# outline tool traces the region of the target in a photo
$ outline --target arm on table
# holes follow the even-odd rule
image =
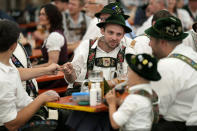
[[[18,68],[18,70],[20,74],[21,80],[23,81],[31,79],[37,77],[44,75],[50,75],[57,74],[57,70],[60,68],[59,65],[58,65],[54,63],[46,67],[32,68]]]
[[[13,120],[6,123],[5,124],[6,128],[7,128],[11,131],[15,131],[23,125],[30,119],[31,119],[31,118],[44,103],[52,101],[55,101],[59,99],[59,95],[56,92],[52,91],[48,91],[38,96],[34,101],[24,108],[18,112],[16,118]]]

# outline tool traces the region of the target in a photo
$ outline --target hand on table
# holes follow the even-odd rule
[[[57,92],[53,91],[54,90],[51,90],[47,91],[43,93],[38,96],[44,103],[48,102],[55,101],[59,100],[60,97]]]

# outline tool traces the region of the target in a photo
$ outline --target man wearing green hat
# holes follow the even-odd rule
[[[179,131],[187,129],[185,123],[186,123],[188,119],[190,110],[192,108],[193,100],[196,94],[197,90],[197,82],[196,80],[197,76],[196,67],[197,57],[197,53],[190,48],[182,44],[182,40],[186,38],[188,34],[183,32],[183,28],[181,22],[178,18],[171,16],[172,17],[167,17],[157,20],[155,24],[151,27],[146,30],[145,29],[145,33],[150,36],[150,46],[152,47],[153,53],[159,60],[158,66],[158,70],[163,78],[157,82],[151,82],[151,87],[155,90],[158,95],[160,99],[160,103],[159,107],[160,113],[163,117],[157,125],[153,126],[153,131]]]
[[[95,17],[91,22],[83,38],[83,41],[89,39],[96,39],[94,38],[99,37],[103,35],[100,33],[100,29],[95,25],[98,23],[98,19],[99,19],[101,23],[103,21],[111,15],[114,14],[119,14],[124,16],[125,20],[129,18],[129,16],[128,15],[124,15],[124,13],[119,2],[113,2],[115,3],[110,3],[107,5],[105,5],[101,11],[95,14]],[[122,42],[127,43],[129,43],[130,45],[131,40],[126,37],[124,37],[122,41]],[[131,37],[129,35],[130,39],[132,37],[133,39],[135,36],[136,35],[132,32],[130,32]],[[81,45],[85,44],[84,43],[84,42],[80,44]],[[128,22],[126,21],[127,26],[128,26]]]
[[[79,56],[74,58],[72,62],[70,64],[69,62],[65,64],[64,65],[65,78],[70,84],[75,82],[76,81],[83,81],[83,80],[88,78],[87,73],[88,71],[95,70],[99,70],[103,72],[103,75],[106,80],[110,80],[111,78],[111,71],[115,71],[117,67],[118,63],[123,63],[123,71],[126,71],[127,67],[127,65],[125,61],[124,60],[124,52],[134,54],[134,51],[130,48],[123,46],[120,42],[126,32],[131,32],[131,29],[129,28],[125,25],[125,21],[122,15],[117,15],[115,14],[106,19],[107,20],[96,25],[101,29],[102,36],[104,37],[101,37],[95,41],[90,41],[90,43],[88,47],[89,51],[87,50],[82,52]],[[94,128],[99,128],[103,126],[105,126],[106,130],[109,130],[110,127],[108,115],[107,113],[95,114],[85,113],[79,112],[75,112],[71,114],[70,118],[67,122],[68,125],[72,128],[76,130],[83,128],[85,124],[89,126],[85,126],[85,127],[89,129],[83,129],[87,131],[90,130]],[[80,121],[83,119],[83,122]]]
[[[128,69],[128,79],[127,83],[128,89],[129,94],[120,105],[119,104],[117,99],[121,99],[116,96],[115,90],[109,91],[106,96],[106,99],[108,103],[110,119],[111,124],[113,128],[121,128],[121,131],[150,131],[152,126],[152,121],[157,122],[159,117],[158,108],[158,98],[156,94],[152,90],[150,85],[150,81],[157,81],[161,79],[161,77],[157,70],[157,60],[153,57],[147,54],[140,54],[136,55],[130,54],[126,54],[126,60],[128,64],[129,68]],[[152,110],[154,113],[154,115],[152,115]],[[117,110],[118,105],[119,107]]]

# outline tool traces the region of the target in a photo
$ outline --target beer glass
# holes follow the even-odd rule
[[[100,83],[100,87],[102,92],[102,99],[104,96],[104,85],[103,76],[103,72],[99,70],[92,70],[88,72],[88,77],[89,81],[88,86],[90,91],[91,85],[91,83]]]

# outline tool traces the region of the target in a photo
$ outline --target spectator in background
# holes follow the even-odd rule
[[[184,0],[176,0],[176,7],[179,8],[183,8],[184,4]]]
[[[40,22],[39,22],[43,27],[44,25],[49,33],[48,37],[45,40],[42,46],[42,51],[43,57],[44,59],[43,64],[37,65],[34,67],[42,67],[50,65],[52,63],[56,63],[60,65],[62,65],[68,61],[67,54],[67,42],[63,32],[62,19],[62,15],[60,11],[59,11],[57,7],[51,4],[46,4],[41,7],[39,19],[40,19]],[[67,84],[64,79],[59,79],[61,80],[51,81],[52,82],[39,83],[39,87],[41,88],[45,87],[52,88],[57,87],[66,86]]]
[[[7,19],[13,21],[15,21],[13,17],[9,16],[7,13],[0,9],[0,19]]]
[[[197,0],[189,0],[187,5],[186,5],[182,8],[186,9],[193,20],[195,23],[197,20]]]
[[[138,7],[135,14],[134,21],[134,25],[136,26],[140,26],[147,20],[148,16],[146,14],[146,10],[148,9],[147,6],[148,8],[148,3],[145,4],[141,6],[138,6]]]
[[[78,46],[84,35],[89,25],[91,18],[85,14],[82,10],[83,9],[85,4],[85,0],[69,0],[68,8],[68,12],[65,13],[65,17],[66,19],[65,23],[64,33],[67,39],[68,43],[68,50],[72,52],[74,51],[77,46]]]
[[[67,42],[65,37],[63,33],[62,19],[62,15],[61,14],[55,6],[51,4],[46,4],[41,7],[39,19],[39,23],[46,28],[49,33],[49,34],[42,47],[42,52],[44,59],[45,64],[40,65],[37,67],[46,66],[47,66],[52,63],[57,63],[61,65],[67,62]],[[54,18],[55,15],[55,20]]]
[[[177,17],[181,20],[184,30],[186,31],[192,28],[193,21],[186,10],[182,9],[176,7],[176,0],[166,0],[167,4],[167,8],[166,9],[173,15]]]
[[[55,5],[59,10],[61,12],[63,12],[67,10],[68,4],[68,0],[52,0],[52,2],[51,3]]]

